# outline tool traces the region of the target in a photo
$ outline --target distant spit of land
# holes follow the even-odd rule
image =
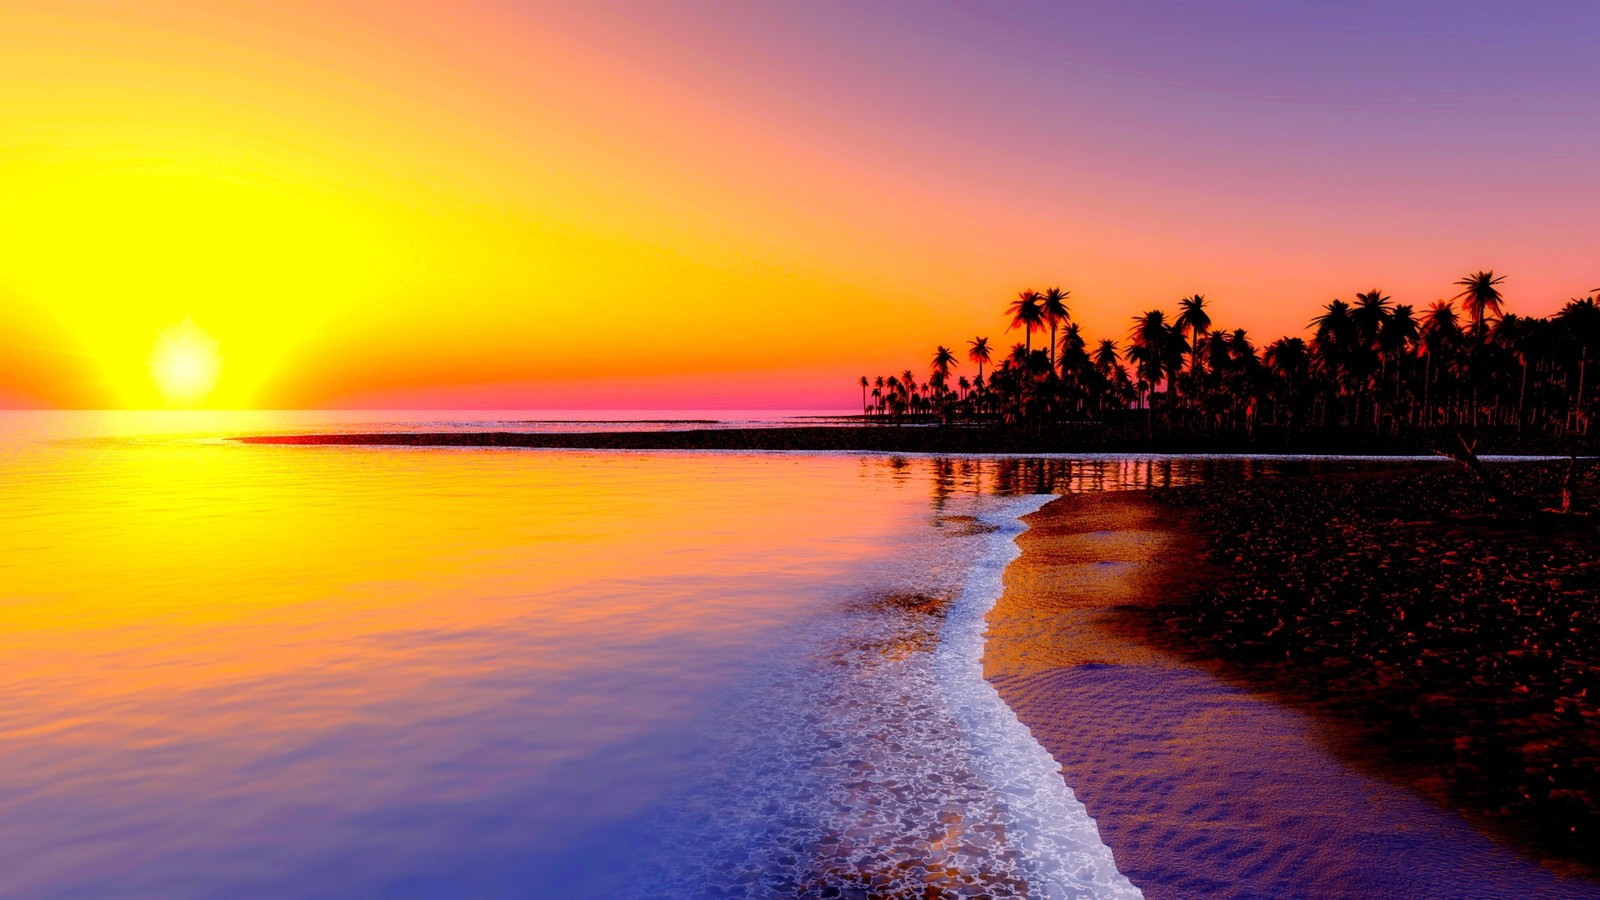
[[[500,431],[326,433],[256,435],[239,438],[244,442],[265,444],[539,448],[645,450],[837,451],[968,454],[973,453],[1231,453],[1341,455],[1425,455],[1461,447],[1457,431],[1408,431],[1395,436],[1346,431],[1302,432],[1262,429],[1251,435],[1148,432],[1142,428],[1090,426],[1055,426],[1036,431],[990,426],[809,425],[761,428],[697,428],[681,430],[615,431],[575,433]],[[1507,430],[1477,435],[1479,454],[1590,455],[1600,450],[1600,440],[1576,436],[1556,438]]]

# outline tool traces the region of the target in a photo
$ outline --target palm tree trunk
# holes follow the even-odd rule
[[[1425,426],[1431,428],[1433,424],[1433,412],[1429,401],[1431,384],[1431,352],[1425,355],[1425,372],[1424,395],[1423,401]]]
[[[1586,367],[1587,347],[1580,353],[1580,369],[1575,407],[1576,422],[1581,423],[1583,433],[1587,434],[1588,418],[1583,411],[1583,398],[1586,375]]]
[[[1518,408],[1517,413],[1517,427],[1520,432],[1524,426],[1525,414],[1525,406],[1528,376],[1528,363],[1525,357],[1522,361],[1522,374]]]
[[[1025,396],[1028,383],[1032,376],[1031,367],[1031,335],[1032,327],[1031,323],[1025,330],[1025,357],[1019,371],[1017,394],[1017,412],[1019,420],[1025,420],[1027,411],[1025,405]]]
[[[1394,432],[1397,434],[1400,426],[1400,420],[1398,414],[1400,408],[1402,396],[1402,375],[1404,367],[1403,357],[1397,356],[1395,360],[1395,381],[1394,406],[1396,411]]]

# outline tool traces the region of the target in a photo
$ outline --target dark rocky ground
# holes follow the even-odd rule
[[[1149,607],[1127,610],[1125,624],[1144,637],[1317,715],[1342,756],[1366,770],[1417,788],[1485,829],[1526,847],[1559,871],[1600,874],[1600,517],[1557,517],[1512,511],[1488,499],[1464,467],[1449,466],[1182,487],[1156,492],[1156,502],[1192,511],[1203,538],[1205,563],[1221,572],[1210,585]],[[1516,463],[1494,467],[1514,491],[1556,504],[1565,464]],[[1592,470],[1579,479],[1580,496],[1600,501],[1600,486]]]

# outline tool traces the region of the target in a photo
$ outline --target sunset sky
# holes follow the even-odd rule
[[[1505,274],[1508,310],[1541,316],[1600,284],[1600,8],[1592,3],[774,3],[310,2],[6,0],[0,17],[0,406],[850,408],[858,375],[925,369],[934,347],[984,335],[1009,346],[1002,309],[1020,288],[1061,285],[1088,336],[1124,338],[1132,314],[1204,292],[1218,326],[1246,326],[1259,343],[1303,328],[1322,303],[1374,287],[1418,306],[1453,293],[1450,282],[1481,267]]]

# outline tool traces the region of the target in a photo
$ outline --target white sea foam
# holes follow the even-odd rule
[[[986,616],[1001,595],[1004,569],[1021,554],[1014,539],[1026,529],[1019,517],[1036,511],[1052,498],[1047,494],[1019,498],[978,518],[996,529],[990,536],[991,545],[972,570],[965,587],[945,617],[933,662],[933,673],[954,719],[964,732],[973,769],[991,785],[1004,807],[1011,841],[1021,852],[1020,866],[1035,896],[1050,898],[1137,898],[1143,895],[1117,868],[1110,849],[1101,841],[1096,824],[1062,779],[1059,765],[1004,702],[982,673]]]
[[[885,568],[863,573],[867,591],[816,616],[781,645],[786,651],[750,673],[704,752],[704,774],[672,795],[653,822],[665,845],[645,857],[633,896],[665,899],[698,898],[921,896],[930,884],[951,897],[1120,898],[1141,896],[1116,867],[1091,818],[1064,785],[1057,766],[982,677],[984,617],[1000,594],[1002,571],[1017,554],[1018,517],[1041,507],[1049,496],[985,498],[967,515],[952,516],[928,532],[905,536]]]

